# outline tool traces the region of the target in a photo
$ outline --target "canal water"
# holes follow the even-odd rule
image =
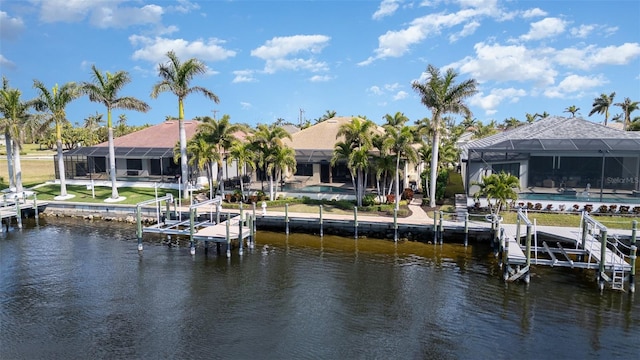
[[[401,243],[380,240],[292,235],[258,232],[256,248],[240,257],[234,250],[231,260],[211,250],[206,257],[202,248],[192,257],[187,247],[167,247],[157,238],[147,238],[142,256],[137,251],[134,225],[63,219],[47,219],[0,235],[0,359],[77,359],[100,358],[135,359],[442,359],[636,358],[640,352],[640,306],[634,296],[609,290],[599,294],[591,272],[566,269],[535,269],[531,284],[505,284],[490,249],[482,245]]]

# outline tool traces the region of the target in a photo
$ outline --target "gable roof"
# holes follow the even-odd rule
[[[473,149],[486,151],[490,150],[497,151],[586,151],[611,150],[622,151],[640,151],[640,132],[632,132],[620,130],[599,124],[577,117],[567,118],[554,116],[545,118],[533,123],[520,126],[516,128],[462,145],[463,150]]]

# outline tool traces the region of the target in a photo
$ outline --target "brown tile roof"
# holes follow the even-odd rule
[[[283,140],[284,143],[296,150],[328,150],[333,151],[337,142],[345,140],[343,137],[337,138],[337,134],[341,125],[351,122],[354,117],[350,116],[348,117],[335,117],[324,121],[292,134],[292,140],[286,139]],[[381,133],[385,131],[380,127],[376,127],[377,131]]]
[[[176,120],[169,120],[120,137],[114,138],[114,147],[121,147],[159,148],[173,148],[179,140],[179,122]],[[200,122],[193,120],[185,120],[184,123],[187,139],[189,139],[195,134],[197,126]],[[108,147],[108,141],[94,146],[99,147]]]

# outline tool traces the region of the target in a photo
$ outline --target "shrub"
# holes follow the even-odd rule
[[[553,204],[549,204],[546,206],[546,210],[548,211],[551,211],[553,208]]]
[[[527,209],[531,210],[531,209],[535,208],[534,207],[533,203],[529,202],[527,204]]]
[[[410,201],[413,199],[414,195],[414,191],[410,188],[405,188],[403,191],[401,199],[408,200],[406,201]]]
[[[640,206],[635,206],[633,209],[633,213],[636,214],[640,214]]]
[[[536,203],[534,206],[534,210],[541,210],[542,208],[542,204],[540,203]]]
[[[562,204],[560,205],[559,206],[559,210],[561,211],[565,211],[566,207],[566,205]]]
[[[602,213],[606,213],[608,210],[608,206],[606,205],[601,205],[599,208],[599,212]]]
[[[367,194],[363,197],[362,201],[362,205],[366,207],[366,206],[370,206],[374,205],[376,200],[376,196],[373,194]]]
[[[580,208],[581,207],[577,204],[574,204],[572,208],[573,208],[574,211],[578,211]]]
[[[609,208],[609,212],[614,213],[615,213],[617,209],[617,205],[610,205]]]
[[[395,202],[395,195],[393,194],[390,194],[386,195],[386,200],[388,204],[396,203]]]
[[[619,208],[619,212],[622,214],[624,214],[629,213],[630,207],[630,206],[625,205],[621,205]]]
[[[591,204],[587,204],[584,206],[584,210],[588,213],[591,213],[593,210],[593,205]]]

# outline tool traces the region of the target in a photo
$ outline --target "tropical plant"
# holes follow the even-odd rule
[[[226,156],[227,149],[231,147],[232,143],[236,140],[234,133],[244,129],[241,125],[231,124],[229,115],[225,114],[220,120],[206,116],[202,118],[197,118],[201,121],[198,127],[198,132],[203,133],[205,137],[210,143],[214,144],[214,149],[219,155],[217,158],[217,180],[220,187],[220,194],[224,194],[223,167],[223,161]]]
[[[572,105],[568,107],[567,106],[563,112],[571,113],[572,116],[570,117],[575,117],[576,113],[580,110],[580,108],[575,106],[576,105]]]
[[[412,86],[420,95],[422,104],[431,109],[432,115],[431,121],[432,123],[433,139],[431,145],[433,149],[432,153],[430,190],[430,194],[435,194],[438,163],[439,158],[438,153],[440,138],[440,120],[446,113],[462,114],[470,118],[471,112],[464,100],[475,94],[477,82],[473,79],[466,80],[457,85],[455,82],[458,75],[452,68],[448,69],[445,74],[441,74],[439,69],[430,64],[427,69],[427,78],[423,84],[418,81],[413,81]],[[430,196],[430,206],[435,208],[435,197]]]
[[[403,157],[407,162],[415,164],[418,160],[417,150],[413,147],[414,143],[414,134],[411,127],[403,125],[409,120],[403,114],[398,112],[394,117],[387,115],[385,118],[387,122],[384,126],[387,136],[385,140],[386,148],[396,155],[395,172],[395,209],[399,210],[400,190],[400,181],[399,177],[400,169],[400,161]]]
[[[526,113],[525,115],[526,119],[526,122],[530,124],[534,122],[535,122],[536,118],[540,117],[540,114],[535,113],[535,114]]]
[[[267,170],[271,175],[271,173],[275,174],[275,178],[281,180],[281,186],[285,184],[282,181],[285,173],[290,172],[295,173],[297,165],[295,157],[295,150],[292,148],[284,145],[274,147],[266,159],[267,165]]]
[[[493,135],[497,133],[498,133],[498,131],[495,120],[493,120],[486,125],[485,125],[481,122],[477,123],[473,132],[472,138],[475,139],[479,139]]]
[[[36,101],[35,106],[36,110],[48,113],[45,119],[45,125],[54,124],[56,136],[57,158],[61,193],[59,198],[69,198],[66,187],[66,177],[64,163],[62,143],[62,128],[64,124],[69,122],[66,118],[66,106],[72,101],[78,98],[81,94],[76,83],[69,82],[60,87],[57,84],[51,88],[51,92],[41,81],[34,80],[34,87],[40,93]]]
[[[605,117],[604,124],[606,126],[608,122],[609,114],[609,109],[613,102],[613,101],[616,94],[617,93],[613,92],[609,95],[603,93],[598,97],[594,99],[592,106],[592,110],[590,112],[588,116],[591,116],[596,113],[600,114],[604,114]]]
[[[479,190],[474,195],[474,199],[478,202],[480,197],[485,197],[489,203],[489,207],[492,213],[497,219],[501,209],[508,204],[508,200],[516,201],[518,197],[518,191],[520,188],[520,184],[519,180],[516,176],[503,172],[495,173],[482,177],[480,182],[474,182],[473,185],[479,186]]]
[[[213,164],[219,162],[220,158],[220,154],[215,151],[215,144],[208,141],[206,137],[203,133],[197,133],[187,142],[188,164],[195,167],[200,171],[206,169],[207,176],[210,193],[210,198],[213,198],[212,169]],[[174,161],[177,162],[181,155],[179,142],[174,149]]]
[[[363,119],[358,117],[353,117],[351,121],[341,125],[335,138],[344,137],[344,143],[348,145],[351,150],[348,157],[347,166],[351,168],[356,176],[356,183],[355,190],[357,206],[362,206],[362,199],[364,195],[364,187],[366,183],[365,176],[365,171],[368,167],[368,154],[372,147],[373,129],[375,125],[372,121]]]
[[[90,101],[101,103],[106,107],[107,111],[108,144],[109,148],[109,172],[111,181],[112,189],[111,199],[119,199],[116,177],[116,168],[114,138],[113,133],[112,109],[122,109],[146,112],[149,110],[149,105],[142,101],[134,97],[119,97],[118,93],[126,85],[132,81],[127,71],[119,71],[113,74],[109,72],[102,73],[95,65],[92,65],[92,82],[83,82],[80,86],[80,91],[84,94],[88,95]]]
[[[631,101],[631,99],[627,97],[624,101],[619,103],[615,103],[614,105],[619,106],[623,110],[624,116],[624,121],[623,130],[627,130],[631,122],[631,118],[630,116],[632,112],[639,109],[640,107],[639,106],[640,102],[636,101]]]
[[[15,187],[15,191],[19,193],[23,191],[22,176],[22,171],[20,157],[20,152],[24,139],[24,135],[23,130],[25,126],[33,117],[28,111],[35,106],[35,100],[21,101],[21,90],[9,88],[8,81],[3,77],[3,86],[0,92],[0,112],[3,116],[0,120],[0,128],[4,129],[5,139],[7,142],[7,157],[9,169],[9,181],[10,187]]]
[[[506,130],[515,128],[523,124],[519,120],[514,117],[511,117],[506,119],[503,122],[503,128]]]
[[[256,156],[252,144],[245,142],[238,141],[234,141],[231,146],[229,153],[230,153],[230,159],[234,159],[239,170],[240,178],[240,184],[243,200],[245,199],[244,190],[244,183],[243,179],[246,174],[246,170],[247,166],[251,168],[253,172],[256,168],[256,161],[255,163]]]
[[[249,139],[255,148],[258,154],[258,165],[268,176],[270,189],[269,194],[269,198],[272,202],[275,198],[274,181],[275,172],[268,169],[275,170],[273,166],[269,167],[268,160],[273,158],[276,155],[272,155],[280,148],[284,146],[284,144],[282,140],[286,138],[291,139],[291,135],[282,128],[276,125],[269,125],[259,124],[254,134]]]
[[[172,92],[178,99],[178,108],[179,132],[181,160],[181,177],[183,186],[186,190],[188,183],[188,163],[186,145],[186,131],[184,125],[184,100],[186,96],[195,93],[200,93],[216,103],[220,103],[217,95],[204,87],[198,86],[190,86],[191,81],[197,75],[201,75],[206,73],[207,68],[205,64],[196,58],[192,58],[182,63],[173,51],[169,51],[166,55],[170,60],[166,63],[158,65],[158,74],[161,80],[152,87],[151,97],[155,99],[160,93],[168,91]]]
[[[315,120],[315,124],[317,124],[332,118],[336,117],[337,113],[335,110],[326,110],[325,114],[322,115],[322,116]]]

